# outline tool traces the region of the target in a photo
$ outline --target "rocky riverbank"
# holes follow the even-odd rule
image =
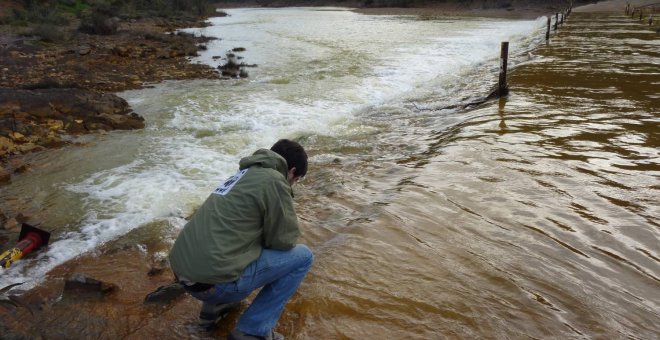
[[[15,35],[5,27],[0,36],[0,184],[9,182],[12,172],[30,167],[20,161],[21,155],[67,144],[76,135],[119,129],[138,129],[144,127],[144,119],[133,112],[125,101],[112,93],[137,88],[170,79],[180,79],[219,78],[219,71],[208,66],[189,62],[188,57],[197,55],[198,50],[203,49],[208,38],[174,32],[177,28],[203,26],[205,21],[155,18],[145,18],[140,20],[117,21],[117,33],[110,35],[91,35],[77,31],[78,22],[57,29],[59,38],[53,41]]]
[[[44,150],[46,148],[63,146],[66,142],[66,135],[78,135],[102,130],[127,129],[139,129],[144,127],[144,119],[132,111],[126,101],[116,95],[77,88],[53,88],[29,90],[21,89],[0,88],[0,156],[8,156]],[[16,164],[9,169],[17,170]]]

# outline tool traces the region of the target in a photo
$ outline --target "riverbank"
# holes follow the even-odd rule
[[[0,185],[9,182],[12,173],[25,171],[30,166],[22,161],[21,155],[74,143],[79,135],[117,129],[132,129],[144,127],[143,119],[129,107],[125,101],[113,93],[140,88],[169,79],[219,79],[218,71],[206,65],[191,63],[189,57],[197,55],[197,51],[204,48],[207,38],[173,32],[178,28],[204,26],[204,19],[198,20],[170,18],[142,18],[117,22],[117,31],[113,34],[102,35],[81,33],[76,28],[81,24],[75,20],[66,25],[52,29],[58,31],[47,39],[43,37],[19,35],[16,28],[3,27],[0,37],[0,131]]]
[[[196,55],[208,39],[184,34],[173,34],[174,29],[204,25],[204,20],[189,20],[154,18],[137,19],[117,22],[117,33],[109,35],[95,35],[78,32],[79,21],[74,20],[67,25],[51,29],[56,30],[49,38],[20,35],[16,28],[2,27],[0,38],[0,123],[0,185],[10,182],[12,174],[30,170],[21,155],[77,143],[75,136],[109,130],[143,128],[144,124],[142,117],[132,111],[126,102],[112,93],[139,88],[168,79],[178,79],[219,78],[218,71],[206,65],[190,63],[188,57]],[[8,219],[2,218],[3,225]],[[17,228],[14,222],[11,228]]]

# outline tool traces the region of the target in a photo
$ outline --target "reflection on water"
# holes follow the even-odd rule
[[[321,254],[309,285],[303,286],[303,306],[290,312],[307,316],[302,338],[322,338],[326,333],[349,338],[456,338],[581,338],[654,338],[660,330],[656,321],[660,315],[660,285],[658,181],[660,166],[658,150],[660,42],[654,33],[624,17],[597,18],[578,13],[549,44],[538,47],[532,60],[518,66],[510,75],[511,95],[460,115],[459,121],[441,111],[434,117],[402,119],[391,131],[371,137],[376,145],[353,164],[325,165],[336,169],[306,187],[301,209],[310,217],[326,210],[319,218],[309,220],[306,232]],[[339,186],[329,198],[313,196],[329,182]]]
[[[598,17],[576,12],[548,45],[541,45],[529,60],[522,61],[510,74],[510,96],[466,111],[438,109],[485,95],[490,72],[451,73],[442,77],[443,82],[455,76],[454,91],[420,88],[401,99],[367,106],[338,124],[347,129],[341,133],[301,132],[299,138],[313,156],[308,180],[295,188],[304,241],[315,251],[317,263],[285,311],[277,329],[293,339],[526,338],[655,338],[660,331],[657,321],[660,316],[659,181],[659,84],[660,44],[656,35],[636,22],[620,16]],[[99,257],[84,257],[55,269],[53,276],[83,269],[96,277],[120,283],[121,290],[105,303],[47,306],[48,312],[59,317],[49,320],[39,316],[34,330],[24,332],[35,336],[52,327],[89,337],[131,337],[192,338],[223,337],[235,322],[235,314],[214,333],[201,333],[193,327],[200,303],[188,298],[167,306],[149,307],[136,303],[158,284],[158,278],[144,279],[144,249],[131,247],[132,241],[143,245],[150,252],[166,251],[183,220],[156,214],[158,230],[146,236],[128,235],[129,244],[112,251],[98,249]],[[169,149],[189,152],[188,158],[162,151],[163,164],[174,164],[169,186],[202,200],[206,184],[200,173],[219,175],[218,167],[235,159],[206,153],[206,144],[225,150],[253,144],[208,134],[235,121],[212,110],[197,118],[177,108],[173,118],[161,119],[170,113],[149,112],[156,123],[146,144],[159,145],[166,142]],[[196,132],[204,128],[204,146],[188,135],[159,138],[172,132],[173,119]],[[105,177],[97,175],[75,187],[93,187]],[[221,90],[201,87],[195,96],[211,95]],[[164,100],[181,98],[183,90],[174,89]],[[201,152],[195,168],[183,162]],[[87,312],[89,318],[71,314],[74,308]],[[253,90],[260,84],[236,84]],[[246,110],[255,103],[239,105]],[[130,167],[147,167],[142,162]],[[218,126],[204,126],[209,120]],[[296,82],[281,82],[286,87]]]

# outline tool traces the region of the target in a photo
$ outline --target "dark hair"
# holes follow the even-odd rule
[[[297,142],[286,139],[279,139],[270,149],[282,156],[286,161],[289,170],[294,167],[296,168],[294,175],[295,176],[301,177],[306,175],[308,166],[307,155],[303,147]]]

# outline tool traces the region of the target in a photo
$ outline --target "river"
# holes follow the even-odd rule
[[[227,51],[240,46],[247,50],[235,53],[247,64],[257,64],[246,79],[223,81],[176,81],[121,94],[148,123],[143,131],[117,132],[79,141],[83,145],[36,156],[34,171],[2,189],[2,198],[33,207],[55,235],[48,250],[1,273],[0,286],[25,281],[37,286],[52,269],[146,225],[161,225],[167,244],[213,188],[236,169],[238,160],[259,148],[268,147],[279,138],[294,138],[306,147],[311,157],[308,177],[294,188],[303,234],[301,241],[311,246],[317,259],[311,272],[281,318],[279,329],[290,337],[303,339],[488,338],[655,338],[660,331],[659,175],[660,41],[654,31],[622,15],[575,13],[545,44],[545,19],[517,20],[454,17],[366,16],[339,8],[292,8],[288,9],[232,9],[227,17],[211,19],[212,26],[188,31],[218,38],[195,61],[218,66]],[[496,84],[500,41],[510,41],[510,96],[466,108],[462,107],[486,97]],[[180,324],[170,336],[197,337]]]

